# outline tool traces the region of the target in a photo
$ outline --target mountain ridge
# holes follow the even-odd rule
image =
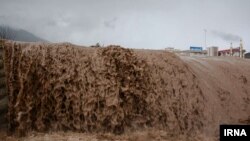
[[[17,41],[32,42],[50,42],[46,40],[26,30],[22,29],[20,29],[8,26],[9,25],[0,25],[0,38],[5,39]]]

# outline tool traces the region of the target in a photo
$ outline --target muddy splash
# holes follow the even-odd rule
[[[204,117],[203,113],[204,105],[204,98],[195,76],[187,65],[181,61],[178,57],[170,53],[164,52],[135,51],[117,46],[110,46],[102,48],[91,48],[79,47],[68,43],[60,44],[44,44],[22,43],[7,41],[4,44],[4,60],[7,84],[7,91],[9,99],[8,116],[9,128],[12,133],[17,133],[22,136],[33,130],[42,132],[49,131],[69,131],[100,133],[99,132],[120,134],[130,131],[147,128],[152,128],[161,129],[176,134],[185,134],[202,130]]]

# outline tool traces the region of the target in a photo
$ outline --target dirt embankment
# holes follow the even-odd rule
[[[250,106],[249,102],[250,96],[250,77],[250,62],[245,60],[232,58],[219,58],[215,60],[211,58],[201,58],[179,57],[171,53],[162,51],[136,50],[125,49],[118,46],[110,46],[103,48],[93,48],[79,47],[68,43],[63,44],[21,43],[5,41],[4,55],[7,90],[9,101],[7,118],[10,132],[24,135],[33,131],[45,132],[50,131],[63,131],[84,132],[81,136],[104,139],[108,136],[108,140],[144,140],[143,136],[152,139],[167,140],[215,140],[218,136],[219,123],[245,123],[249,120]],[[113,135],[105,135],[111,133]]]
[[[199,81],[199,85],[204,95],[205,99],[205,104],[204,113],[206,118],[205,123],[206,127],[205,129],[205,133],[210,136],[219,135],[219,124],[250,124],[250,63],[250,59],[244,59],[232,57],[214,57],[200,58],[184,57],[180,58],[189,65]]]

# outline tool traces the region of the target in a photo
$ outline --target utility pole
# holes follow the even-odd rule
[[[243,48],[242,39],[240,39],[240,58],[244,58],[243,52]]]
[[[205,39],[205,49],[207,49],[207,44],[206,41],[207,43],[206,39],[206,35],[207,31],[208,30],[204,29]]]
[[[231,41],[230,48],[230,56],[233,56],[233,46]]]

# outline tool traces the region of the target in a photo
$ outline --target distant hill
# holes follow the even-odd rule
[[[25,30],[21,29],[16,29],[8,26],[2,25],[0,25],[0,38],[12,40],[18,41],[31,42],[49,42],[47,41],[46,40],[39,37]]]

